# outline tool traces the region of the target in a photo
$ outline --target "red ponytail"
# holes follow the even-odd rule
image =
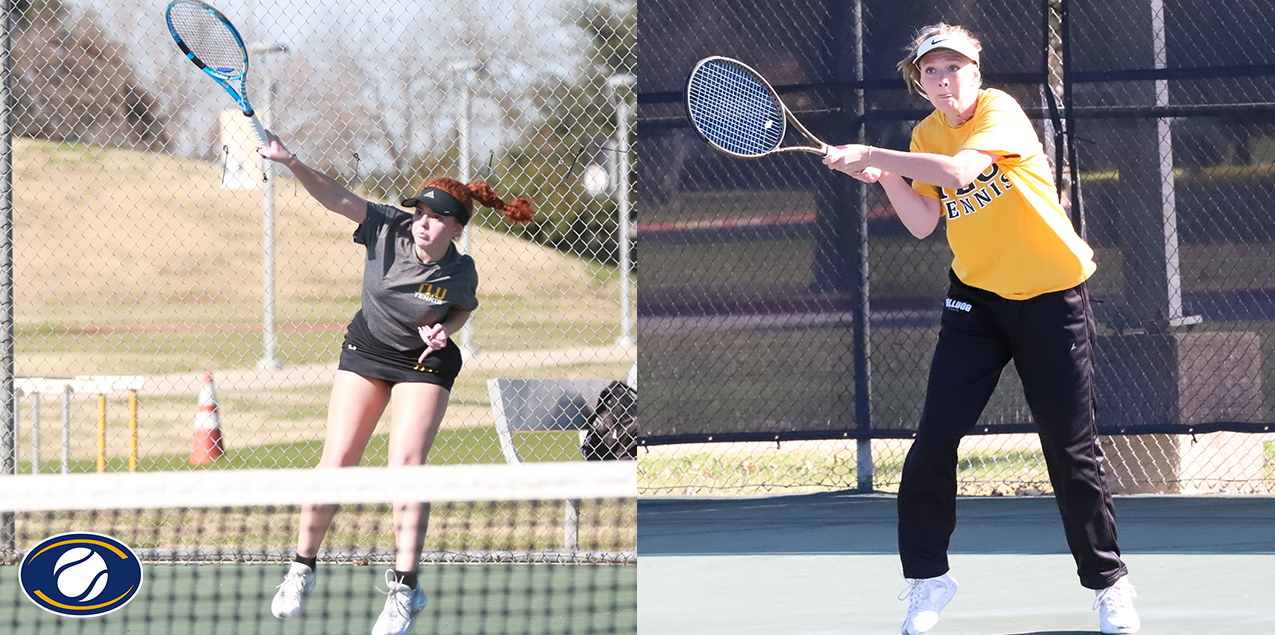
[[[436,187],[449,193],[464,205],[473,217],[474,200],[486,207],[500,211],[511,221],[517,223],[530,222],[534,217],[534,203],[528,196],[519,196],[509,203],[505,203],[488,183],[481,181],[474,181],[467,186],[454,179],[443,177],[435,177],[427,181],[421,188]]]
[[[468,189],[472,194],[473,198],[486,207],[501,211],[511,222],[522,223],[530,222],[534,217],[533,200],[526,196],[519,196],[509,203],[505,203],[488,183],[481,181],[475,181],[468,184]]]

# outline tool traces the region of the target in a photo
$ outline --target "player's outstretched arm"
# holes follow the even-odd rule
[[[883,172],[878,181],[886,192],[891,204],[897,215],[911,234],[918,238],[925,238],[935,230],[941,215],[941,208],[938,201],[922,195],[914,190],[908,182],[898,175],[890,172]]]
[[[929,153],[897,151],[886,149],[874,149],[873,165],[883,170],[936,186],[952,189],[958,189],[968,186],[998,158],[997,154],[973,149],[964,149],[952,156]]]
[[[911,167],[908,162],[895,160],[899,154],[910,160],[910,153],[890,153],[871,146],[852,144],[843,146],[833,146],[823,160],[824,164],[831,169],[845,173],[861,181],[869,183],[878,182],[883,186],[898,216],[910,233],[919,238],[924,238],[933,232],[937,225],[940,214],[940,207],[937,201],[919,194],[898,174],[890,171],[890,165]],[[874,160],[889,156],[884,167]]]
[[[309,194],[328,209],[360,223],[365,219],[367,201],[349,190],[334,179],[307,166],[286,148],[276,134],[267,130],[267,145],[257,147],[258,152],[263,158],[277,162],[290,169]]]

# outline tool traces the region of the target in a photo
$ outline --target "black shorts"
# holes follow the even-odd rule
[[[391,384],[402,383],[425,383],[438,385],[450,391],[463,365],[461,350],[450,338],[445,348],[431,353],[421,363],[417,361],[424,348],[403,352],[390,350],[371,342],[369,335],[357,315],[343,342],[338,369],[352,372],[366,378],[384,381]]]

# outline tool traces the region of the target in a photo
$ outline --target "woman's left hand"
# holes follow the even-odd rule
[[[443,325],[439,323],[429,326],[422,326],[418,328],[418,333],[425,344],[425,349],[418,359],[418,363],[423,363],[424,359],[432,352],[445,348],[447,344],[448,335]]]
[[[840,146],[830,146],[827,154],[823,159],[823,164],[833,170],[840,171],[853,176],[863,173],[868,166],[867,158],[870,146],[855,144]]]

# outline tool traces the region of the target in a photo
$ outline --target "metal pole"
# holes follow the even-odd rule
[[[282,366],[275,356],[278,348],[276,329],[275,279],[274,218],[275,214],[274,195],[274,161],[263,161],[263,182],[262,186],[263,198],[263,356],[257,365],[259,370],[278,370]],[[273,112],[273,83],[269,82],[266,94],[266,108],[264,125],[268,128],[272,125],[270,113]]]
[[[32,451],[32,474],[39,473],[41,468],[40,445],[40,433],[39,429],[40,419],[40,396],[38,392],[32,391],[30,396],[31,398],[31,411],[32,433],[31,441]]]
[[[106,456],[106,440],[107,434],[106,411],[106,400],[104,394],[98,394],[98,427],[97,450],[97,461],[96,465],[98,473],[104,473],[107,467]]]
[[[618,207],[620,298],[620,334],[616,346],[631,347],[636,343],[633,333],[631,298],[631,249],[629,161],[629,138],[631,130],[628,95],[635,83],[635,76],[626,74],[609,77],[607,84],[611,89],[616,102],[617,184],[616,192]]]
[[[1076,143],[1076,121],[1073,108],[1072,73],[1073,61],[1071,51],[1069,0],[1059,0],[1058,10],[1060,15],[1062,56],[1062,74],[1065,134],[1068,160],[1071,170],[1070,200],[1071,204],[1071,218],[1074,229],[1082,239],[1087,239],[1087,230],[1080,183],[1080,168]]]
[[[137,472],[139,461],[138,416],[138,391],[135,389],[130,391],[129,406],[130,415],[129,422],[129,430],[130,434],[129,443],[130,458],[129,459],[129,472]]]
[[[14,448],[16,440],[16,421],[13,417],[15,397],[14,357],[15,353],[14,330],[13,196],[12,111],[12,64],[11,53],[12,3],[8,0],[0,0],[0,7],[3,11],[0,21],[0,402],[7,407],[0,407],[4,418],[0,423],[0,474],[15,474],[17,469]],[[0,549],[10,554],[16,550],[15,515],[11,513],[0,514]]]
[[[1158,147],[1157,151],[1160,177],[1168,307],[1165,307],[1169,326],[1181,326],[1202,323],[1202,316],[1185,316],[1182,294],[1177,223],[1174,165],[1171,118],[1157,118]],[[1167,68],[1167,44],[1164,0],[1151,0],[1154,65],[1156,69]],[[1155,80],[1155,106],[1164,107],[1169,105],[1169,86],[1167,80]]]
[[[283,367],[276,357],[278,348],[276,324],[275,220],[275,200],[274,185],[275,175],[274,162],[262,159],[263,182],[262,186],[263,202],[263,355],[256,367],[260,370],[278,370]],[[265,108],[261,118],[266,129],[272,128],[276,86],[268,67],[262,64],[266,86],[265,97]],[[255,44],[251,50],[262,59],[266,54],[288,52],[285,44],[276,43],[271,45]]]
[[[21,390],[16,387],[16,377],[12,403],[13,407],[12,412],[13,427],[12,442],[12,460],[14,464],[13,474],[18,474],[20,470],[20,432],[21,410],[21,399],[22,395]]]
[[[476,60],[453,63],[452,70],[457,76],[461,91],[461,104],[456,123],[459,149],[459,159],[458,163],[459,179],[462,183],[469,183],[472,178],[470,163],[471,155],[471,137],[472,95],[469,72],[477,73],[482,67],[482,63]],[[472,357],[477,351],[473,339],[472,319],[461,328],[459,345],[465,357]],[[470,255],[470,231],[464,231],[460,240],[460,252]]]
[[[70,434],[70,409],[71,393],[72,389],[69,383],[63,385],[61,400],[62,410],[61,415],[62,427],[61,442],[61,474],[69,474]]]
[[[871,431],[871,399],[870,330],[871,324],[868,226],[867,221],[868,209],[867,184],[858,184],[861,189],[858,213],[859,269],[858,292],[852,336],[856,353],[854,357],[855,407],[856,428],[861,432]],[[871,438],[861,437],[856,442],[856,464],[857,488],[863,492],[874,491],[874,461]],[[855,79],[861,82],[864,78],[862,1],[855,1]],[[864,90],[856,89],[856,112],[859,118],[859,143],[866,143],[866,127],[863,118],[866,108]]]

